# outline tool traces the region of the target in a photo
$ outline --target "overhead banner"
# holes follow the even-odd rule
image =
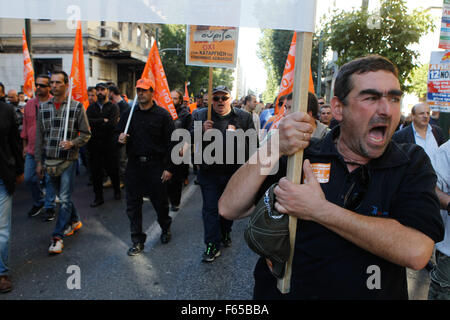
[[[450,112],[450,52],[446,51],[440,52],[432,52],[431,55],[428,77],[428,84],[427,101],[432,110],[438,110],[442,112]]]
[[[187,26],[186,47],[186,65],[210,67],[235,68],[237,59],[238,28],[233,27],[207,26],[192,25]]]
[[[444,0],[443,3],[443,9],[440,35],[439,48],[447,50],[450,50],[450,0]]]
[[[293,30],[304,32],[314,32],[315,25],[316,5],[317,0],[188,0],[179,0],[175,1],[163,0],[45,0],[38,1],[21,0],[0,0],[0,18],[39,19],[97,21],[112,21],[146,23],[223,26]]]

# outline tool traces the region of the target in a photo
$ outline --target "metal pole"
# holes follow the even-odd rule
[[[27,43],[30,56],[30,59],[32,56],[32,49],[31,32],[31,28],[30,19],[25,19],[25,35]],[[32,62],[32,59],[31,60]]]

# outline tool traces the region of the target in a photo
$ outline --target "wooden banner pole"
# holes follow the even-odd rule
[[[211,112],[212,96],[212,92],[213,74],[213,68],[211,67],[209,67],[209,75],[208,92],[208,112],[207,119],[210,120],[211,120]]]
[[[295,57],[294,83],[293,92],[293,99],[292,112],[301,111],[307,113],[309,78],[312,46],[312,39],[313,33],[307,32],[297,32],[297,37]],[[290,257],[287,263],[284,277],[278,280],[277,286],[281,293],[285,294],[290,292],[290,287],[292,271],[292,266],[294,251],[297,226],[297,218],[290,216],[289,221],[290,246],[291,248]],[[294,155],[289,157],[287,169],[287,178],[294,183],[300,184],[303,160],[303,149]]]

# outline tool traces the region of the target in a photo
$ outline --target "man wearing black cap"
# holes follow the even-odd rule
[[[116,130],[119,143],[126,145],[128,160],[125,178],[127,205],[126,211],[130,221],[132,246],[128,251],[129,256],[139,255],[144,249],[146,235],[142,229],[142,213],[143,197],[148,195],[158,217],[158,222],[162,230],[160,239],[163,244],[168,243],[171,238],[169,208],[166,187],[166,182],[171,179],[174,166],[170,158],[173,145],[171,141],[171,136],[174,129],[174,122],[169,112],[156,104],[153,100],[154,82],[149,79],[139,79],[136,86],[139,104],[135,106],[134,110],[125,111],[122,115]],[[131,117],[128,131],[125,132],[127,121]]]
[[[253,129],[256,138],[256,132],[251,114],[245,111],[231,107],[232,100],[230,90],[224,86],[218,86],[213,90],[212,97],[212,101],[211,120],[207,120],[208,108],[198,110],[193,116],[193,121],[201,121],[203,134],[212,129],[219,130],[223,137],[223,162],[208,164],[206,161],[200,164],[200,169],[197,178],[201,188],[203,199],[203,205],[202,214],[204,226],[204,240],[206,247],[202,260],[205,262],[211,262],[221,255],[221,244],[228,248],[231,244],[230,234],[232,225],[232,221],[219,216],[218,207],[218,201],[228,181],[235,171],[240,167],[236,160],[231,164],[226,163],[226,151],[229,151],[230,147],[236,150],[235,146],[227,146],[226,131],[244,130]],[[248,159],[248,140],[246,140],[245,153],[245,159]],[[203,151],[207,147],[207,143],[203,143]],[[191,133],[194,133],[194,126],[191,126]]]
[[[96,207],[104,204],[103,191],[103,170],[105,169],[111,180],[114,191],[114,197],[117,201],[121,199],[119,172],[118,151],[117,141],[114,138],[114,130],[119,118],[119,109],[117,105],[109,101],[108,96],[109,92],[108,87],[105,83],[100,83],[96,85],[97,97],[97,102],[91,105],[87,110],[87,114],[92,133],[91,138],[88,143],[88,149],[90,157],[90,167],[92,174],[92,179],[95,198],[90,207]]]

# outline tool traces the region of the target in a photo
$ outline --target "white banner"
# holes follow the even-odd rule
[[[197,25],[246,27],[293,30],[307,32],[314,32],[316,9],[316,0],[125,0],[13,0],[0,0],[0,18],[16,18],[95,21],[113,21],[151,23]]]

